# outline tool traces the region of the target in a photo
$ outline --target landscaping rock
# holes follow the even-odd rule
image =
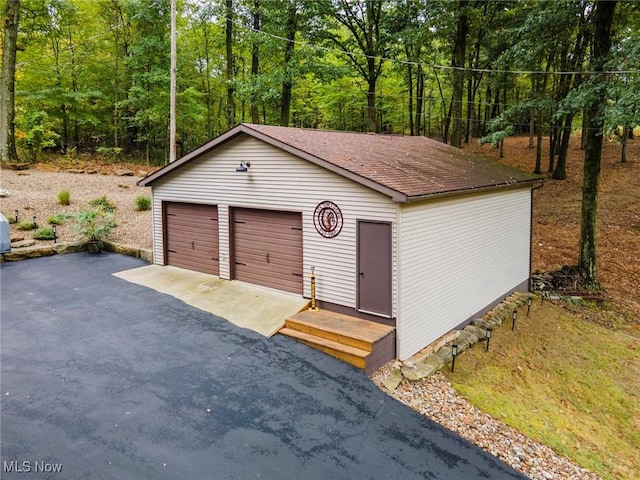
[[[30,165],[26,163],[3,163],[5,162],[1,163],[1,168],[4,169],[20,171],[29,169]]]
[[[115,171],[115,175],[120,176],[132,176],[134,175],[133,171],[132,171],[128,169],[118,169]]]
[[[150,263],[153,263],[153,254],[152,250],[148,249],[140,249],[140,258]]]
[[[382,384],[390,391],[393,391],[399,386],[403,379],[403,375],[399,369],[394,369],[388,377],[386,377],[382,380]]]
[[[48,164],[44,163],[39,163],[35,166],[38,171],[49,172],[59,172],[60,168],[53,165]]]
[[[463,331],[466,331],[471,333],[476,336],[479,340],[486,338],[486,329],[482,329],[477,327],[477,326],[472,325],[468,325],[464,327]]]
[[[26,240],[22,240],[14,242],[11,243],[11,247],[16,249],[29,247],[34,246],[36,242],[34,240],[28,239]]]
[[[54,251],[59,254],[76,253],[84,250],[84,244],[80,242],[81,243],[73,243],[55,244],[53,247]]]
[[[452,359],[451,347],[447,346],[444,346],[434,354],[442,359],[444,364],[451,363]]]
[[[56,254],[52,246],[30,246],[32,247],[21,248],[18,250],[14,251],[4,254],[4,259],[7,261],[16,261],[29,258],[36,258],[44,256],[50,256]]]
[[[485,336],[486,334],[486,330],[490,328],[494,328],[495,325],[486,320],[482,319],[477,319],[473,321],[473,325],[481,329],[485,330]]]
[[[11,244],[22,241],[24,240],[24,236],[19,234],[12,234],[10,238]]]
[[[67,173],[78,174],[84,174],[85,172],[85,170],[81,169],[65,169],[67,170],[62,170]]]
[[[431,354],[419,363],[412,365],[408,364],[401,368],[401,372],[404,377],[411,381],[417,381],[430,376],[444,366],[444,360],[436,354]]]
[[[417,369],[422,373],[423,373],[425,377],[430,376],[444,366],[444,360],[439,356],[434,354],[429,356],[417,365]]]
[[[8,191],[4,189],[0,189],[0,198],[5,198],[9,196],[9,192]]]
[[[88,169],[84,172],[88,175],[94,175],[98,173],[98,170],[96,169],[90,168],[92,169]]]
[[[469,331],[464,330],[460,334],[457,339],[455,343],[457,344],[459,354],[465,350],[471,346],[478,342],[478,336],[477,336]]]

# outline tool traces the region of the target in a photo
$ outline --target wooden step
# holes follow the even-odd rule
[[[299,341],[313,348],[328,354],[340,360],[355,366],[361,369],[366,369],[366,359],[370,354],[370,350],[365,350],[341,343],[305,332],[300,330],[289,328],[285,326],[279,332],[279,333]]]
[[[394,331],[393,327],[325,310],[317,312],[302,311],[289,318],[285,322],[285,327],[299,331],[359,349],[371,352],[374,344]]]

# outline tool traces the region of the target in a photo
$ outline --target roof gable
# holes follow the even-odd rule
[[[247,134],[387,195],[397,201],[402,202],[426,197],[448,195],[472,191],[506,187],[517,184],[539,182],[539,178],[483,157],[472,155],[440,142],[424,137],[387,135],[305,129],[247,124],[241,124],[141,180],[138,185],[148,186],[170,172],[242,134]]]

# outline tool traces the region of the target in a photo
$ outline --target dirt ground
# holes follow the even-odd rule
[[[613,301],[616,313],[624,315],[632,323],[640,324],[640,139],[629,140],[627,148],[628,161],[624,164],[620,163],[620,147],[618,143],[605,140],[602,153],[598,221],[598,267],[599,277],[609,299]],[[555,270],[564,265],[576,265],[578,258],[578,245],[579,241],[584,151],[580,149],[580,138],[576,137],[571,140],[567,165],[567,179],[562,181],[551,179],[548,173],[543,187],[534,192],[533,245],[533,269],[543,271]],[[490,145],[479,146],[476,142],[465,149],[493,158],[526,171],[533,171],[535,164],[535,149],[528,149],[529,137],[506,138],[503,159],[499,159],[499,152]],[[545,138],[542,155],[543,172],[548,166],[549,143]]]

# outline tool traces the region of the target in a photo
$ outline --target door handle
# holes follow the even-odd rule
[[[362,272],[359,272],[360,277],[361,276],[364,276],[364,272],[360,271]]]
[[[269,265],[270,262],[270,256],[268,252],[266,255],[266,260]]]
[[[195,248],[195,242],[193,241],[191,242],[192,250],[196,249]]]

